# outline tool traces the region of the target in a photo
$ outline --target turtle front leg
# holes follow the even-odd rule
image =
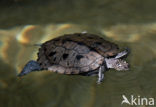
[[[130,50],[127,48],[125,50],[117,54],[115,58],[119,59],[120,58],[124,57],[125,56],[129,53]]]
[[[99,68],[98,77],[97,84],[100,84],[104,78],[104,74],[105,68],[106,67],[102,66]]]

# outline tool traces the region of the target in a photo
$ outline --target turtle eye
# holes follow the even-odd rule
[[[121,65],[119,62],[115,63],[118,64],[116,65],[120,67]]]
[[[119,63],[117,64],[119,68],[120,67],[123,66]]]
[[[117,65],[120,67],[123,65],[119,64]]]

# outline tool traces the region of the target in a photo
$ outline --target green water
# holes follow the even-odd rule
[[[155,86],[156,78],[155,79],[156,71],[156,13],[156,1],[154,0],[85,0],[50,0],[33,0],[10,0],[6,1],[2,0],[0,3],[0,107],[131,107],[127,104],[120,105],[123,99],[121,95],[125,95],[129,100],[131,95],[149,98],[155,98],[155,107],[156,107],[156,84]],[[38,72],[34,72],[22,78],[17,78],[17,75],[30,58],[36,60],[38,47],[32,44],[42,43],[50,39],[66,33],[83,32],[83,31],[98,34],[109,40],[118,44],[123,49],[124,47],[128,47],[132,50],[127,59],[131,66],[129,71],[123,71],[119,72],[114,70],[110,70],[105,73],[105,78],[102,84],[98,85],[96,83],[97,77],[72,76],[56,74],[48,71]],[[139,106],[133,105],[137,107],[148,107],[148,105],[141,105]]]

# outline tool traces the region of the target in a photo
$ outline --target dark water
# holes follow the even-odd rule
[[[72,0],[46,0],[48,1],[40,0],[36,1],[26,0],[10,0],[6,1],[2,0],[0,3],[0,74],[0,107],[129,107],[130,105],[126,104],[120,105],[123,99],[121,95],[125,95],[130,100],[131,95],[149,98],[154,98],[156,107],[156,84],[155,86],[156,78],[155,79],[156,72],[156,13],[156,1],[152,0],[149,1],[145,0],[99,0],[100,1],[92,0],[80,0],[76,1]],[[40,72],[34,72],[22,78],[17,78],[16,76],[21,70],[25,63],[31,59],[36,59],[36,54],[39,46],[34,46],[34,44],[40,44],[50,39],[66,33],[83,32],[83,31],[98,34],[118,44],[121,48],[128,47],[132,50],[127,59],[131,66],[130,71],[123,71],[119,72],[114,70],[110,70],[105,73],[105,78],[102,84],[98,85],[96,83],[96,77],[73,76],[61,75],[46,71]],[[149,106],[144,104],[139,106],[135,105],[133,106],[142,107],[147,107]]]

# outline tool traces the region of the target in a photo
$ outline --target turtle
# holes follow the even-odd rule
[[[108,70],[112,68],[118,70],[116,71],[129,70],[129,64],[124,60],[122,59],[129,53],[128,49],[124,49],[123,51],[120,51],[118,45],[114,43],[110,42],[102,37],[95,34],[87,33],[74,33],[72,34],[65,34],[63,35],[50,40],[40,45],[39,52],[37,53],[38,57],[36,61],[35,60],[31,60],[25,65],[23,69],[19,74],[18,76],[20,77],[34,71],[39,71],[46,70],[62,74],[74,75],[76,74],[86,76],[93,76],[97,75],[98,77],[97,83],[101,83],[103,81],[104,77],[104,73]]]

